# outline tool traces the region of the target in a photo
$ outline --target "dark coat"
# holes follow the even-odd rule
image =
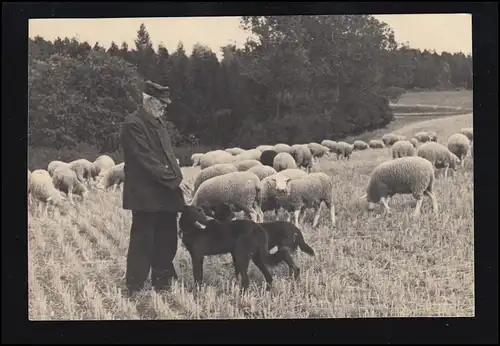
[[[141,211],[163,211],[178,212],[182,210],[185,203],[183,193],[179,186],[183,178],[182,173],[175,157],[168,132],[164,123],[150,115],[142,107],[124,120],[120,134],[121,144],[123,149],[125,178],[123,190],[123,208],[128,210]]]

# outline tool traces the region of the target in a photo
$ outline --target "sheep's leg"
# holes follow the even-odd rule
[[[319,222],[319,218],[320,218],[322,207],[322,203],[320,203],[319,207],[315,208],[316,214],[313,221],[313,228],[316,228]]]
[[[433,193],[429,191],[425,191],[424,194],[431,198],[432,202],[433,208],[434,213],[437,214],[439,210],[438,208],[438,204],[437,199]]]
[[[296,227],[299,227],[299,217],[301,210],[302,209],[299,209],[294,211],[294,222]]]
[[[330,211],[330,217],[331,221],[333,227],[334,226],[336,221],[335,210],[335,206],[333,202],[333,201],[331,202],[326,202],[327,206]]]
[[[415,211],[413,215],[416,219],[417,218],[420,216],[420,211],[422,203],[422,198],[418,198],[417,201],[416,208],[415,206]]]
[[[390,212],[390,208],[388,204],[387,198],[386,197],[382,197],[381,200],[385,208],[386,213],[387,212]]]
[[[117,184],[114,184],[113,187],[113,192],[117,191],[116,190]]]
[[[68,198],[71,204],[74,204],[73,195],[72,190],[69,190],[68,193]]]
[[[447,178],[448,166],[446,166],[444,170],[444,178]]]

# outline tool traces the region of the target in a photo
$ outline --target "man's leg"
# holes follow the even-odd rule
[[[159,212],[155,217],[155,233],[152,268],[152,281],[153,287],[157,290],[167,289],[172,279],[178,279],[173,264],[173,260],[176,254],[178,246],[177,225],[177,213],[173,212]]]
[[[155,220],[154,213],[146,212],[132,211],[132,222],[129,247],[128,249],[126,279],[126,285],[130,294],[132,294],[142,289],[151,267],[154,239],[154,234]]]

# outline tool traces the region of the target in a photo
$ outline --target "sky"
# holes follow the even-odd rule
[[[86,41],[93,46],[97,40],[100,45],[108,48],[113,40],[119,47],[124,40],[131,48],[135,47],[134,43],[140,23],[144,23],[153,43],[155,50],[161,42],[170,52],[174,52],[180,40],[182,41],[186,52],[190,53],[194,44],[201,43],[209,47],[221,58],[220,47],[229,44],[234,44],[238,47],[242,47],[249,34],[239,27],[239,17],[189,17],[177,18],[114,18],[92,19],[33,19],[29,21],[29,37],[33,38],[38,35],[51,41],[58,37],[76,37],[81,41]],[[394,31],[396,41],[400,43],[407,42],[413,48],[435,50],[438,54],[443,51],[454,52],[472,53],[472,17],[468,14],[396,14],[392,15],[374,15],[377,19],[390,25]]]

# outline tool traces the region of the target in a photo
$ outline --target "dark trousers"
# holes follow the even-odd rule
[[[127,261],[126,280],[126,286],[131,292],[141,290],[148,275],[151,267],[152,270],[151,277],[153,287],[158,290],[167,287],[172,279],[178,279],[173,264],[173,260],[176,254],[178,241],[177,234],[177,213],[164,211],[158,212],[132,211],[132,222]]]

